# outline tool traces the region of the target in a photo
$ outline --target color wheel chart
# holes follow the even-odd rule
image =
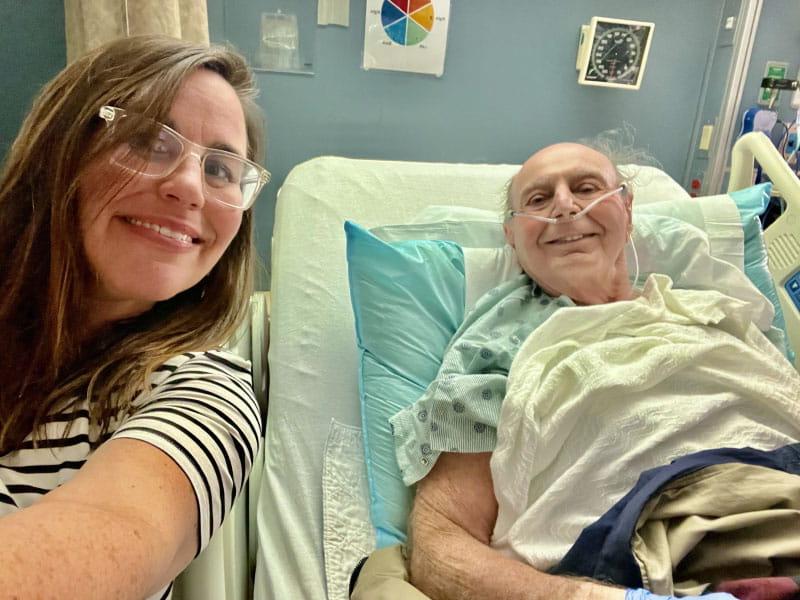
[[[365,69],[381,69],[430,74],[439,76],[443,74],[447,37],[447,27],[449,18],[450,0],[367,0],[363,65]]]
[[[386,35],[394,42],[401,45],[411,46],[421,43],[433,29],[435,13],[433,3],[429,0],[384,0],[381,10],[381,19]]]

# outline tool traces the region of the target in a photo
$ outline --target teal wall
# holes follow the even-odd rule
[[[535,149],[552,142],[588,136],[626,121],[636,126],[638,144],[647,147],[680,182],[691,147],[692,128],[699,109],[703,76],[724,0],[507,0],[503,2],[452,0],[444,77],[361,70],[365,1],[351,0],[351,27],[316,27],[314,76],[258,72],[261,102],[268,119],[268,165],[274,176],[256,208],[261,256],[268,262],[275,194],[291,167],[314,156],[325,154],[388,159],[475,162],[521,162]],[[5,152],[37,90],[65,64],[63,0],[0,0],[0,73],[2,77],[0,119],[0,154]],[[642,89],[636,92],[578,86],[575,63],[579,27],[594,15],[655,21],[656,29]],[[766,0],[747,86],[753,98],[765,59],[784,59],[798,66],[800,4],[795,0]],[[273,0],[208,0],[212,41],[227,41],[250,53],[258,39],[258,14]]]
[[[712,51],[707,67],[706,79],[701,94],[701,107],[698,112],[692,138],[692,151],[687,157],[687,165],[683,179],[678,179],[686,189],[694,195],[705,195],[709,193],[707,174],[709,159],[709,151],[700,149],[699,145],[703,126],[708,125],[715,126],[719,120],[719,114],[725,94],[734,47],[736,26],[726,30],[725,20],[730,17],[737,21],[741,6],[741,0],[725,0],[720,16],[716,37],[716,46]],[[692,188],[692,180],[700,182],[700,189]]]
[[[765,0],[764,2],[751,58],[751,65],[746,80],[741,103],[742,111],[756,103],[761,81],[767,61],[775,61],[786,62],[790,64],[787,78],[797,78],[800,67],[800,0]],[[785,120],[794,119],[795,111],[790,109],[791,92],[782,91],[779,98],[779,116]]]
[[[63,0],[0,0],[0,99],[0,157],[4,156],[35,96],[41,86],[66,65],[65,32]]]
[[[686,164],[704,71],[724,0],[560,0],[452,1],[444,77],[361,69],[365,7],[364,0],[351,0],[350,28],[322,27],[316,29],[314,76],[258,72],[261,102],[268,119],[268,167],[274,176],[256,208],[260,247],[266,251],[272,226],[275,194],[291,167],[314,156],[332,154],[356,157],[406,160],[520,163],[534,150],[549,143],[589,136],[627,121],[636,127],[638,144],[648,148],[679,182]],[[656,27],[642,87],[639,92],[578,86],[575,65],[579,27],[595,15],[653,21]],[[257,44],[259,14],[269,3],[250,0],[209,0],[212,40],[230,42],[250,55]]]

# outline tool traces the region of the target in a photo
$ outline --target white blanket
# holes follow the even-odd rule
[[[584,528],[596,520],[633,486],[641,472],[689,453],[711,448],[748,446],[768,450],[800,440],[800,376],[754,324],[765,319],[763,299],[738,300],[718,292],[674,289],[668,276],[651,275],[637,300],[559,310],[524,342],[512,366],[491,466],[499,512],[492,543],[495,547],[542,570],[551,567],[561,559]]]

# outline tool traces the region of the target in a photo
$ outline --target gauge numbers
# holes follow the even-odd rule
[[[579,83],[583,84],[630,89],[639,89],[647,58],[654,25],[650,23],[600,17],[593,17],[590,26],[584,27],[586,39],[582,39],[582,48],[579,48]]]
[[[607,81],[623,80],[629,77],[640,63],[641,49],[639,38],[626,28],[614,28],[606,31],[598,38],[595,46],[592,51],[591,60],[591,65],[594,70]]]

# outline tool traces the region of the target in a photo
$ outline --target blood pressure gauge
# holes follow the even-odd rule
[[[640,88],[654,27],[654,23],[599,17],[592,17],[591,23],[581,27],[581,35],[576,66],[579,71],[578,83],[582,84],[635,90]]]

